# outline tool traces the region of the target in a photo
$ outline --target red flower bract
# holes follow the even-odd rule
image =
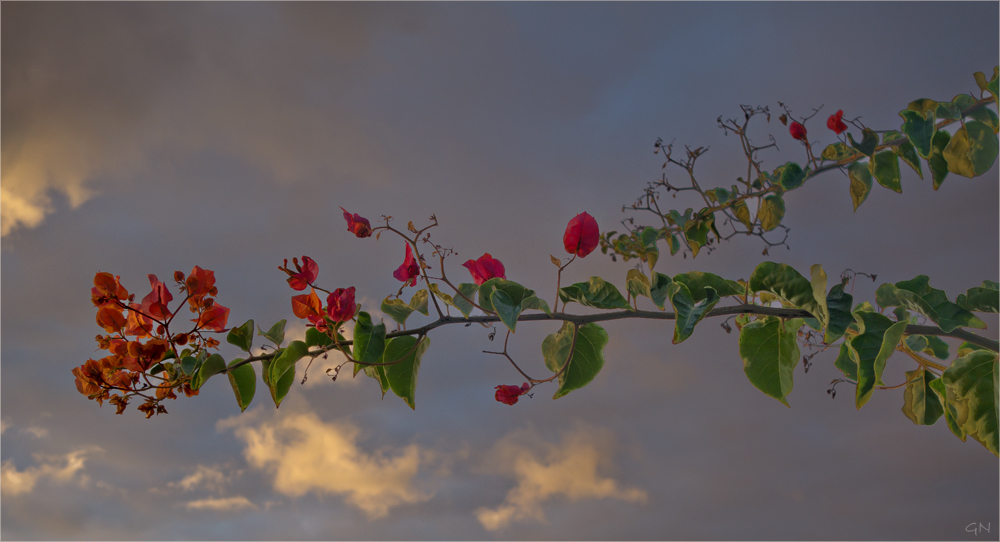
[[[357,306],[355,303],[355,287],[350,287],[346,289],[340,288],[333,291],[327,298],[327,311],[333,321],[340,322],[345,322],[349,320],[354,316]]]
[[[496,391],[495,395],[495,399],[499,402],[509,405],[513,405],[517,403],[520,396],[526,393],[530,388],[529,384],[526,381],[521,387],[510,385],[500,385],[495,387]]]
[[[140,308],[144,314],[160,321],[168,319],[172,313],[168,310],[167,305],[173,298],[165,284],[158,280],[156,275],[149,274],[148,278],[152,287],[152,292],[144,297]]]
[[[394,278],[403,282],[404,285],[413,286],[416,284],[416,279],[419,274],[419,266],[413,256],[409,243],[406,244],[406,253],[404,261],[393,274]],[[410,284],[405,284],[408,280]]]
[[[486,253],[477,260],[470,259],[462,265],[468,269],[473,278],[475,284],[480,285],[489,279],[497,277],[505,279],[505,269],[502,263],[498,260],[493,258],[489,253]]]
[[[364,238],[372,235],[372,229],[369,220],[355,213],[353,215],[347,211],[342,207],[340,207],[344,213],[344,217],[348,225],[348,231],[352,232],[359,238]]]
[[[827,123],[828,128],[834,131],[838,135],[846,130],[847,130],[848,126],[842,121],[843,114],[843,110],[839,110],[828,118]]]
[[[279,269],[285,271],[289,276],[288,283],[294,290],[301,291],[315,281],[318,275],[318,266],[315,261],[307,256],[303,256],[303,261],[301,267],[297,258],[293,258],[293,263],[297,271],[293,272],[287,267],[287,258],[284,262],[284,267],[279,267]]]
[[[801,124],[793,121],[789,126],[789,131],[792,137],[797,140],[805,140],[807,132],[805,127]]]
[[[565,231],[563,240],[566,251],[571,254],[575,254],[581,258],[586,256],[592,252],[598,245],[599,237],[599,228],[595,219],[589,213],[584,212],[577,215],[570,220]]]
[[[321,303],[314,289],[308,294],[300,295],[292,297],[292,303],[293,313],[299,318],[308,318],[313,315],[317,317],[321,315]]]
[[[225,327],[227,322],[230,309],[215,303],[209,308],[204,310],[198,319],[194,320],[197,328],[202,329],[211,330],[219,332],[226,331]]]

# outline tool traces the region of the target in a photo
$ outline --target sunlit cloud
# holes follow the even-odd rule
[[[245,497],[241,496],[233,496],[235,497],[217,498],[210,498],[190,501],[183,504],[184,507],[190,510],[233,511],[248,509],[255,509],[259,508]]]
[[[565,436],[559,445],[543,444],[541,452],[519,442],[523,435],[515,434],[502,440],[494,447],[489,459],[491,464],[517,479],[517,485],[509,491],[503,503],[495,508],[481,507],[474,514],[486,530],[498,530],[515,522],[527,520],[545,521],[543,504],[559,496],[571,502],[585,499],[614,499],[643,504],[647,502],[647,493],[642,489],[622,486],[614,479],[601,475],[599,471],[610,469],[612,456],[609,440],[591,430],[580,430]]]
[[[237,436],[245,442],[244,455],[251,466],[264,470],[271,475],[274,490],[286,496],[299,497],[309,493],[343,495],[347,503],[362,509],[371,520],[387,515],[390,509],[401,504],[426,501],[431,496],[413,487],[413,480],[422,462],[420,449],[414,444],[395,450],[365,450],[358,446],[359,429],[347,422],[322,422],[315,413],[293,413],[254,425],[251,420],[256,416],[243,416],[222,421],[218,425],[220,429],[232,428]]]
[[[179,488],[185,491],[190,491],[199,488],[201,488],[213,491],[221,489],[228,481],[230,477],[220,469],[210,467],[203,465],[198,465],[195,471],[179,481],[167,483],[167,486]]]
[[[63,483],[73,481],[75,477],[81,482],[85,481],[84,477],[74,476],[84,468],[86,455],[92,451],[98,451],[94,449],[83,449],[71,452],[61,456],[50,457],[44,456],[36,456],[39,465],[18,470],[14,464],[13,460],[4,461],[0,469],[0,491],[4,495],[11,496],[30,493],[41,479],[48,479]]]
[[[38,438],[43,438],[48,436],[48,430],[44,428],[35,426],[32,426],[21,429],[21,431],[32,435]]]

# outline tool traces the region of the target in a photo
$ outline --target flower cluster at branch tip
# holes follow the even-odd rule
[[[108,335],[96,335],[99,348],[110,354],[97,360],[91,359],[72,370],[78,391],[101,404],[106,399],[117,408],[117,414],[122,414],[132,397],[139,396],[146,400],[137,408],[147,416],[167,412],[160,402],[164,399],[177,399],[173,389],[179,388],[188,396],[197,395],[198,391],[192,388],[193,373],[182,371],[178,363],[164,361],[169,358],[190,358],[196,364],[208,357],[206,350],[219,347],[219,341],[201,334],[205,332],[225,332],[230,309],[215,302],[216,289],[214,272],[195,266],[189,276],[177,270],[173,276],[182,291],[192,313],[196,313],[193,329],[179,333],[171,332],[169,328],[176,314],[167,307],[173,297],[166,285],[153,274],[148,275],[152,291],[139,303],[120,283],[120,277],[104,272],[97,272],[91,292],[93,306],[98,308],[96,322]],[[176,347],[186,345],[185,349],[179,353]]]
[[[315,261],[304,255],[301,267],[297,258],[292,258],[296,271],[291,271],[287,265],[287,259],[284,260],[284,266],[278,268],[289,275],[288,283],[293,290],[302,291],[315,281],[318,275],[318,266]]]
[[[337,324],[351,320],[359,309],[354,300],[356,290],[354,286],[347,288],[339,288],[330,293],[327,297],[327,306],[323,307],[322,303],[314,288],[307,294],[293,296],[291,300],[293,312],[298,318],[307,319],[310,325],[322,332],[327,332],[334,328],[330,323]],[[303,260],[312,263],[312,282],[318,274],[318,266],[308,256],[303,256]]]
[[[496,400],[507,405],[513,405],[517,403],[520,396],[526,394],[530,389],[529,383],[525,382],[521,387],[510,385],[499,385],[495,387],[496,391],[495,396]]]
[[[577,215],[570,220],[565,231],[563,240],[565,249],[569,254],[575,254],[582,258],[587,256],[598,246],[599,240],[599,228],[595,219],[589,213],[584,212]]]
[[[838,135],[847,130],[848,126],[842,121],[843,114],[843,110],[839,110],[828,118],[827,123],[828,128],[834,131]]]
[[[348,230],[359,238],[363,238],[371,236],[373,231],[368,219],[362,217],[356,213],[353,215],[342,207],[340,207],[343,212],[343,215],[348,225]]]
[[[411,247],[407,242],[404,261],[393,274],[394,278],[403,282],[405,286],[415,286],[416,280],[420,273],[420,268],[413,255]]]
[[[470,259],[462,265],[468,269],[476,285],[480,285],[492,278],[496,277],[506,279],[504,265],[498,260],[492,257],[489,253],[486,253],[477,260]]]
[[[807,132],[805,126],[797,122],[793,121],[789,126],[789,130],[790,134],[794,139],[799,140],[805,140],[807,136]]]

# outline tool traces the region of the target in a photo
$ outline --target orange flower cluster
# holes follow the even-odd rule
[[[117,414],[122,414],[132,397],[140,396],[146,400],[138,409],[148,417],[167,411],[159,402],[165,399],[176,399],[174,388],[180,388],[186,396],[198,395],[191,387],[191,376],[180,369],[177,363],[163,361],[202,354],[220,344],[218,340],[201,335],[206,332],[225,332],[230,309],[215,302],[216,292],[214,272],[195,266],[187,277],[181,271],[174,272],[174,278],[185,297],[189,310],[197,316],[189,321],[195,323],[190,330],[171,332],[170,327],[177,314],[168,307],[173,297],[166,285],[154,275],[148,275],[152,291],[139,302],[120,283],[120,277],[104,272],[95,274],[92,301],[97,309],[96,322],[108,334],[96,336],[99,348],[109,354],[97,360],[91,359],[72,370],[78,391],[102,405],[105,399],[117,407]],[[178,353],[177,346],[187,347]]]

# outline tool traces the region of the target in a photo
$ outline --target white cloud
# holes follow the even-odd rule
[[[234,511],[246,509],[257,509],[257,506],[243,496],[233,496],[235,497],[217,498],[210,498],[191,501],[184,503],[184,507],[190,510]]]
[[[1,435],[12,425],[6,419],[0,419],[0,435]]]
[[[247,443],[243,453],[251,467],[265,470],[273,476],[272,484],[275,491],[290,497],[299,497],[308,493],[343,495],[348,503],[360,508],[372,519],[385,516],[391,508],[402,504],[426,501],[431,496],[414,488],[412,482],[422,462],[420,449],[413,444],[394,451],[361,449],[357,443],[360,429],[346,422],[324,423],[315,413],[296,413],[292,412],[253,426],[252,421],[256,416],[242,416],[221,421],[218,428],[233,428],[236,435]]]
[[[574,433],[566,435],[560,445],[544,444],[540,453],[519,442],[524,435],[512,434],[498,443],[490,455],[489,462],[497,469],[513,475],[518,481],[517,486],[509,491],[503,503],[495,508],[478,508],[474,514],[486,530],[497,530],[517,521],[529,520],[544,521],[543,503],[560,496],[573,502],[585,499],[615,499],[643,504],[649,499],[645,490],[621,486],[615,479],[602,476],[599,471],[611,467],[611,454],[609,440],[591,430],[580,429]]]
[[[29,467],[22,471],[18,471],[12,460],[5,461],[0,468],[0,492],[5,495],[17,495],[31,492],[39,480],[45,478],[65,483],[71,481],[76,473],[83,470],[87,453],[98,450],[82,449],[60,456],[51,457],[35,456],[40,465]],[[81,477],[79,481],[84,482],[86,477]]]
[[[21,429],[21,432],[23,432],[31,434],[37,438],[43,438],[48,436],[48,430],[44,428],[40,427],[36,427],[32,426]]]
[[[198,465],[195,472],[176,482],[167,483],[168,487],[178,487],[185,491],[190,491],[199,487],[202,487],[211,491],[218,490],[228,482],[229,477],[219,469],[202,465]]]

